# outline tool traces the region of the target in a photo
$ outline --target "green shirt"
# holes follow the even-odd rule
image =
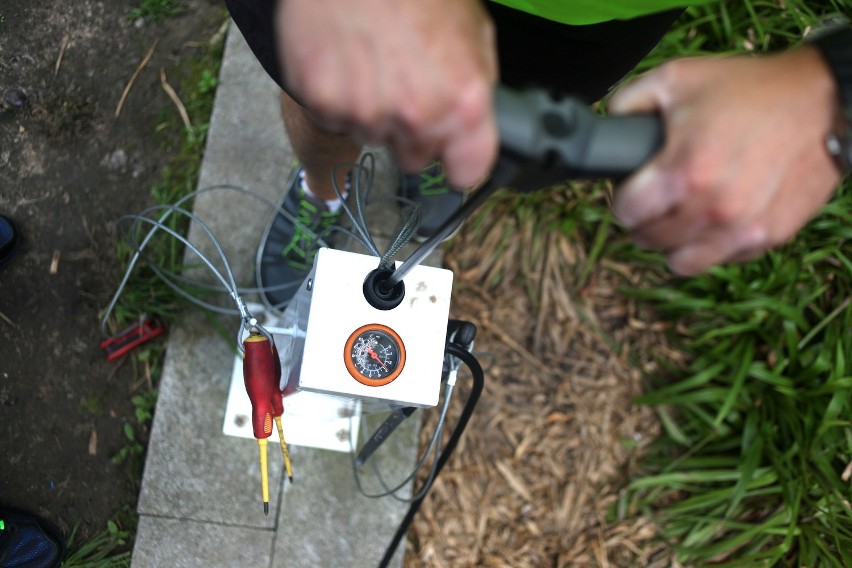
[[[708,3],[715,0],[491,0],[502,4],[541,17],[566,24],[579,25],[591,24],[618,19],[631,19],[636,17],[687,5]]]

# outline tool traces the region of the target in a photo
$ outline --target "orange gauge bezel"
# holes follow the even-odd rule
[[[406,352],[404,344],[400,336],[392,328],[379,324],[367,324],[356,329],[349,337],[345,344],[344,351],[344,362],[348,371],[353,378],[362,384],[372,387],[377,387],[386,385],[397,379],[404,367],[406,359]],[[399,361],[395,369],[388,376],[378,379],[372,379],[363,375],[356,367],[353,361],[352,352],[356,339],[364,333],[372,330],[384,332],[391,337],[398,345]]]

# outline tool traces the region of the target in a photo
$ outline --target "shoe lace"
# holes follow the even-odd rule
[[[314,258],[318,250],[318,239],[336,223],[341,212],[321,211],[313,204],[303,197],[299,202],[299,206],[297,211],[294,235],[282,252],[286,262],[291,266],[300,270],[308,270],[312,267]]]
[[[446,180],[446,176],[443,168],[439,162],[434,162],[419,173],[420,180],[419,187],[419,192],[423,195],[427,196],[445,194],[448,190]]]

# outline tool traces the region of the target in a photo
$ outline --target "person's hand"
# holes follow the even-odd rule
[[[825,147],[825,137],[831,130],[839,103],[837,91],[828,69],[815,49],[807,47],[772,56],[677,60],[663,66],[625,87],[612,98],[610,108],[615,113],[659,111],[666,124],[666,143],[658,155],[616,190],[614,212],[640,245],[665,251],[672,271],[685,275],[696,274],[717,263],[746,260],[790,239],[830,198],[841,176]]]
[[[493,25],[478,0],[281,0],[277,16],[278,46],[285,73],[285,83],[299,101],[327,128],[357,134],[363,141],[389,143],[403,169],[417,170],[440,158],[451,185],[470,188],[488,174],[497,154],[497,136],[492,107],[492,89],[497,73]]]

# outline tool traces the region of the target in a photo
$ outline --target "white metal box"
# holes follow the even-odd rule
[[[424,266],[416,266],[404,277],[405,293],[402,303],[390,310],[376,309],[366,301],[363,290],[363,284],[369,273],[378,267],[377,257],[325,248],[317,252],[313,268],[287,309],[283,321],[294,322],[302,333],[296,332],[290,341],[278,346],[282,361],[282,389],[286,395],[304,390],[363,401],[422,407],[433,406],[438,402],[452,287],[452,271]],[[357,333],[366,326],[382,330],[390,329],[404,357],[402,368],[390,382],[359,378],[352,370],[354,340],[362,341]],[[375,353],[371,353],[376,365],[385,366]]]

